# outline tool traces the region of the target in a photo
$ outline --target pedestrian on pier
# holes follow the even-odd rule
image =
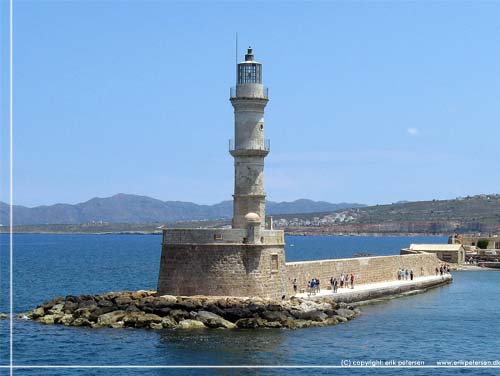
[[[410,270],[410,279],[413,280],[414,275],[413,270]]]
[[[293,284],[294,293],[297,293],[297,279],[295,278],[294,277]]]
[[[355,288],[354,287],[354,274],[351,274],[350,280],[351,284],[351,289]]]

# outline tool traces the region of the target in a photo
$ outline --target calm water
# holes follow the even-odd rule
[[[14,363],[20,365],[218,365],[308,365],[319,364],[340,365],[341,359],[374,360],[420,360],[432,365],[441,360],[500,360],[500,326],[498,322],[500,272],[454,272],[454,283],[427,293],[363,307],[363,315],[345,325],[292,331],[286,330],[229,331],[215,330],[182,332],[178,331],[161,331],[71,328],[16,321],[14,325]],[[15,239],[14,274],[15,312],[25,311],[56,295],[80,294],[122,290],[155,289],[162,237],[142,235],[16,235]],[[445,242],[446,238],[398,237],[287,237],[287,261],[295,261],[325,258],[348,257],[360,252],[384,255],[397,253],[411,242]],[[33,369],[16,370],[14,374],[47,375],[82,375],[245,374],[303,373],[305,370],[206,370],[103,370]],[[8,312],[6,297],[8,274],[7,246],[9,238],[3,235],[0,239],[2,296],[0,311]],[[0,364],[7,364],[8,321],[0,321],[1,351]],[[441,370],[440,374],[496,374],[491,370],[453,370],[446,372]],[[414,375],[428,375],[430,370],[398,370],[397,374]],[[336,374],[358,375],[368,370],[335,370]],[[377,370],[377,374],[395,374],[393,370]],[[314,374],[332,373],[332,370],[313,370]]]

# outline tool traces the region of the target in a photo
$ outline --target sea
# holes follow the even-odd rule
[[[441,362],[491,362],[500,366],[500,271],[453,271],[454,283],[421,294],[393,299],[363,306],[361,316],[345,324],[327,327],[296,330],[276,329],[246,330],[206,330],[184,331],[177,330],[97,329],[43,325],[36,322],[13,320],[13,375],[235,375],[318,374],[359,375],[364,374],[397,375],[464,374],[499,375],[500,368],[461,368],[449,369],[433,368]],[[24,312],[55,296],[102,293],[110,291],[156,289],[161,247],[161,235],[68,235],[18,234],[13,237],[13,293],[14,313]],[[406,237],[286,236],[286,261],[294,261],[351,257],[357,254],[392,255],[412,243],[446,243],[445,237]],[[0,235],[1,292],[0,312],[9,313],[9,236]],[[0,320],[0,375],[9,375],[9,356],[10,320]],[[423,366],[428,368],[328,368],[343,366],[400,365]],[[92,368],[95,366],[122,366],[138,368]],[[172,366],[189,368],[153,368],[159,366]],[[63,366],[75,368],[39,368]],[[242,366],[255,368],[229,368]]]

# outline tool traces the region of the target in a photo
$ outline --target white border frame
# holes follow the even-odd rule
[[[416,369],[500,369],[500,366],[441,366],[435,365],[413,366],[387,366],[381,365],[373,366],[313,365],[168,365],[67,365],[14,365],[13,360],[13,262],[13,4],[14,0],[9,0],[9,197],[9,204],[10,208],[9,213],[9,266],[10,270],[9,279],[9,306],[10,312],[9,319],[9,365],[0,365],[0,369],[9,369],[10,376],[12,376],[15,369],[347,369],[351,368],[360,369],[374,369],[378,368],[405,369],[407,368]]]

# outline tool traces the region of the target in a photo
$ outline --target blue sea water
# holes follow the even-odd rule
[[[161,331],[126,329],[92,329],[42,325],[27,321],[14,321],[14,365],[191,365],[341,365],[341,360],[404,360],[421,361],[434,366],[437,361],[478,360],[500,360],[500,326],[498,322],[500,272],[479,271],[475,272],[455,272],[453,284],[418,295],[395,299],[363,307],[363,315],[346,324],[329,327],[294,330],[241,330]],[[14,240],[14,313],[23,312],[54,296],[125,290],[154,289],[158,273],[161,237],[150,235],[15,235]],[[381,255],[396,254],[411,242],[441,243],[447,240],[440,237],[305,237],[288,236],[287,240],[287,261],[348,257],[361,252]],[[359,375],[364,373],[418,375],[436,374],[436,370],[330,369],[103,369],[39,369],[15,369],[13,374],[46,375],[201,375],[300,374],[305,373]],[[0,237],[1,289],[0,312],[8,312],[8,235]],[[0,325],[0,365],[8,364],[9,321],[1,320]],[[439,370],[441,374],[496,374],[492,369],[474,370]],[[8,369],[0,369],[0,374],[8,374]]]

